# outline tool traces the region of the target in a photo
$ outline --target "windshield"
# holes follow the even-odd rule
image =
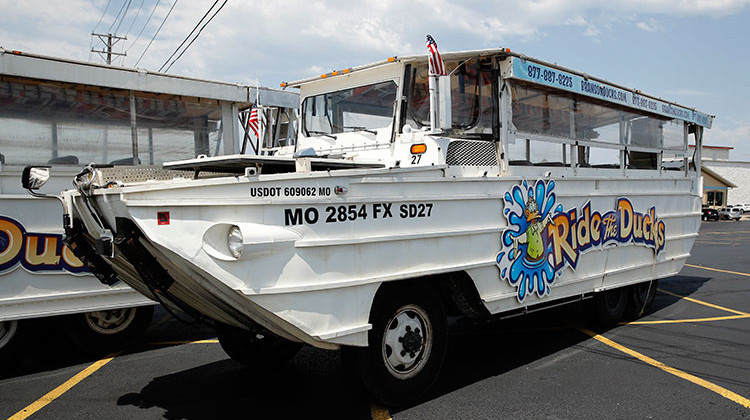
[[[393,120],[397,86],[394,81],[387,81],[318,95],[306,98],[303,103],[304,132],[306,136],[320,134],[332,134],[355,131],[368,130],[372,131],[390,126]]]

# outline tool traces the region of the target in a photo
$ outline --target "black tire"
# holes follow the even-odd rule
[[[624,317],[628,302],[628,294],[629,288],[625,287],[613,289],[597,293],[592,300],[593,315],[598,324],[605,327],[609,327],[618,323]]]
[[[647,310],[654,300],[658,284],[658,280],[651,280],[630,286],[628,306],[626,310],[626,316],[630,319],[635,319],[639,318],[645,314]]]
[[[302,343],[290,341],[276,335],[258,325],[252,330],[241,329],[223,324],[216,324],[216,330],[218,339],[221,346],[230,358],[246,366],[263,369],[267,369],[279,364],[286,362],[294,357],[302,347]]]
[[[116,350],[120,350],[143,334],[151,322],[154,310],[153,305],[143,306],[101,311],[90,312],[65,316],[63,320],[64,330],[75,346],[86,354],[97,355]]]
[[[363,385],[374,399],[388,406],[399,406],[415,400],[426,393],[437,379],[445,358],[447,341],[446,336],[446,317],[443,305],[437,293],[426,283],[418,286],[391,288],[377,295],[371,311],[370,322],[373,327],[369,332],[369,346],[364,348],[358,347],[343,347],[341,357],[346,369],[356,372]]]
[[[15,320],[10,321],[0,321],[0,356],[6,357],[11,355],[13,350],[14,350],[18,341],[16,337],[19,322]]]

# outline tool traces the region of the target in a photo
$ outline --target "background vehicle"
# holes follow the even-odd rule
[[[702,220],[705,221],[711,220],[718,221],[720,217],[718,211],[715,209],[709,208],[706,208],[702,209]]]
[[[738,221],[741,219],[743,212],[741,208],[739,207],[730,207],[725,209],[724,218],[728,220],[733,220]]]
[[[252,137],[246,130],[251,105],[259,98],[272,108],[267,108],[267,141],[283,136],[293,118],[298,96],[293,93],[144,72],[140,70],[103,66],[0,49],[0,216],[0,352],[12,350],[14,337],[21,338],[26,332],[27,320],[46,317],[47,322],[35,323],[50,329],[63,329],[76,345],[90,352],[121,345],[145,329],[150,321],[154,303],[123,283],[102,285],[63,242],[62,207],[58,201],[32,197],[19,185],[24,165],[50,166],[50,180],[41,193],[55,193],[70,186],[70,179],[87,163],[130,165],[135,170],[129,176],[141,176],[160,170],[163,161],[238,152]]]

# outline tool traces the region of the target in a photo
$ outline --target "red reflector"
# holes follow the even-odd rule
[[[169,225],[170,223],[170,216],[169,212],[157,212],[157,221],[158,225]]]

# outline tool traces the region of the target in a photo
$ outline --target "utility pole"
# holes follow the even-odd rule
[[[127,40],[127,37],[122,37],[110,34],[101,34],[92,32],[92,36],[97,36],[104,45],[105,50],[100,50],[92,49],[91,51],[99,54],[103,59],[104,57],[108,65],[112,63],[112,56],[126,56],[126,53],[119,53],[112,51],[112,49],[116,43],[122,40]]]

